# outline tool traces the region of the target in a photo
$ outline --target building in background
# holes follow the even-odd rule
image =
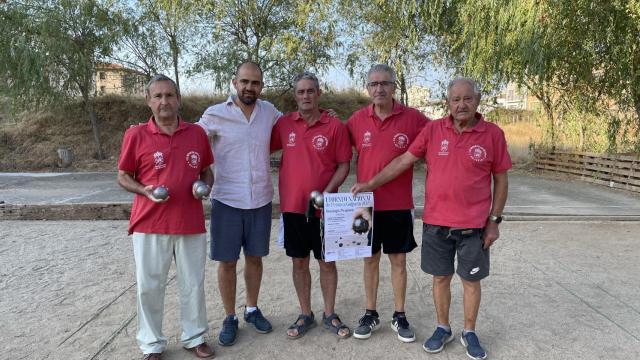
[[[515,83],[509,82],[506,87],[496,98],[496,102],[498,106],[506,109],[525,110],[534,112],[541,109],[541,105],[540,101],[529,93],[527,87],[520,87]]]
[[[107,63],[96,63],[95,86],[96,95],[100,96],[113,94],[118,95],[139,95],[144,96],[144,90],[147,79],[146,75],[135,70],[129,69],[119,64]]]

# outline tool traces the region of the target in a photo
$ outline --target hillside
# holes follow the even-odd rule
[[[89,120],[84,114],[80,103],[70,103],[59,108],[31,113],[23,113],[16,115],[15,122],[6,123],[0,127],[0,171],[8,172],[23,171],[66,171],[89,170],[115,170],[123,133],[130,125],[146,121],[151,114],[142,97],[129,97],[108,96],[98,98],[96,106],[101,140],[107,159],[100,161],[95,159],[95,146]],[[335,109],[343,120],[347,119],[352,112],[368,103],[367,98],[356,92],[343,92],[341,93],[324,93],[321,99],[321,107]],[[197,121],[205,109],[211,104],[224,101],[225,97],[184,96],[182,103],[181,115],[188,121],[193,122]],[[295,110],[295,103],[289,92],[282,93],[270,92],[264,97],[285,112]],[[70,168],[59,169],[57,151],[60,148],[72,149],[75,160]]]

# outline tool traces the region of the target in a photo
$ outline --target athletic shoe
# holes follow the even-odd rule
[[[371,333],[376,330],[380,327],[380,321],[378,316],[373,315],[368,311],[359,319],[359,326],[355,330],[353,336],[358,339],[367,339],[371,337]]]
[[[397,334],[398,339],[403,342],[408,343],[415,341],[415,335],[414,331],[410,327],[409,323],[407,320],[405,314],[395,315],[394,316],[391,322],[391,327]]]
[[[245,308],[244,316],[244,320],[249,324],[253,325],[256,331],[263,334],[268,333],[272,331],[272,326],[268,320],[262,315],[261,311],[257,308],[255,311],[248,313]]]
[[[487,355],[483,348],[481,346],[478,338],[475,332],[470,332],[466,333],[462,332],[460,339],[462,344],[466,349],[466,354],[472,359],[479,360],[486,359]]]
[[[437,327],[431,337],[424,342],[423,348],[426,352],[431,353],[437,353],[443,350],[444,346],[448,343],[455,339],[451,331],[452,330],[447,331],[441,327]]]
[[[224,319],[222,328],[219,334],[218,343],[223,346],[229,346],[233,345],[236,341],[238,329],[238,318],[234,315],[229,315]]]

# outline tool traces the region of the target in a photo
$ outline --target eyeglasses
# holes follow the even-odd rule
[[[375,81],[367,83],[369,84],[366,85],[371,88],[375,88],[379,86],[387,87],[393,85],[395,85],[395,83],[390,81]]]

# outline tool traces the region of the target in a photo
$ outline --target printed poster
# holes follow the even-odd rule
[[[372,192],[360,193],[355,197],[350,193],[324,193],[324,206],[323,213],[324,249],[325,261],[331,261],[368,257],[371,256],[372,249],[371,244],[372,239],[374,198]]]

